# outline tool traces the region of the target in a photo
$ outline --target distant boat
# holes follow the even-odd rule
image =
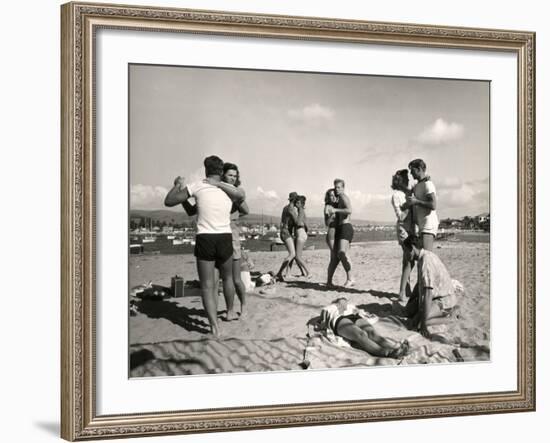
[[[175,235],[168,235],[165,237],[169,240],[173,240],[175,239]]]
[[[142,241],[142,243],[152,243],[156,241],[156,237],[152,236],[145,236]]]
[[[143,245],[141,244],[130,244],[130,254],[142,254],[144,251]]]
[[[176,238],[172,240],[172,244],[175,246],[179,245],[190,244],[194,245],[195,244],[193,240],[186,238]]]

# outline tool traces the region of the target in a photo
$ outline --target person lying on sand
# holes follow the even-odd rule
[[[383,337],[378,334],[374,325],[379,318],[358,308],[354,305],[348,302],[346,298],[342,297],[337,299],[331,304],[323,308],[321,314],[321,321],[324,326],[332,329],[335,334],[344,338],[360,349],[365,351],[372,355],[381,357],[400,358],[407,354],[409,349],[409,344],[407,340],[401,342],[388,338]]]
[[[409,236],[404,243],[410,259],[417,261],[418,283],[406,307],[407,316],[411,318],[411,328],[417,328],[426,337],[431,336],[427,327],[448,323],[456,314],[458,307],[455,287],[447,269],[437,255],[432,252],[422,248],[420,239],[416,236]]]

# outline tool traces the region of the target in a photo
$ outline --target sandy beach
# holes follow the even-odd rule
[[[460,301],[460,316],[428,339],[404,326],[404,319],[393,313],[391,304],[396,301],[400,276],[401,250],[395,241],[353,243],[350,255],[354,271],[355,287],[328,290],[324,285],[329,256],[329,250],[304,251],[304,256],[313,277],[309,280],[295,276],[276,284],[274,292],[265,294],[260,287],[247,294],[246,316],[236,321],[220,321],[221,337],[214,339],[210,335],[198,288],[186,285],[184,297],[155,300],[137,300],[138,314],[129,318],[130,377],[139,377],[213,373],[248,372],[416,364],[455,363],[466,361],[484,361],[490,359],[490,292],[489,243],[459,242],[437,242],[435,251],[446,265],[452,277],[462,283],[466,292]],[[402,359],[374,357],[363,351],[334,344],[310,324],[320,315],[321,308],[341,296],[347,297],[350,302],[380,318],[376,326],[380,332],[398,340],[408,339],[411,351]],[[151,281],[156,285],[170,287],[171,276],[179,274],[189,282],[197,279],[195,259],[191,254],[179,255],[143,255],[130,257],[130,288]],[[276,271],[287,254],[282,251],[249,253],[257,272]],[[340,266],[334,280],[336,284],[343,284],[345,277]],[[221,295],[218,313],[222,320],[225,313],[225,304]],[[239,312],[239,303],[236,297],[235,306]],[[416,271],[411,278],[416,281]]]

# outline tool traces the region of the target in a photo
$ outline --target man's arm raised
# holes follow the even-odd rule
[[[187,187],[183,187],[183,178],[177,177],[174,182],[174,186],[168,193],[165,198],[164,203],[166,207],[172,207],[180,204],[188,200],[190,196]]]

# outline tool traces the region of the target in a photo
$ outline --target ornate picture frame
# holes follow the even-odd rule
[[[368,22],[334,19],[297,17],[99,4],[73,2],[61,6],[62,38],[62,114],[61,118],[62,162],[61,256],[62,270],[61,336],[62,362],[61,378],[62,438],[72,441],[99,438],[206,432],[436,417],[530,411],[535,409],[535,36],[533,32],[462,28],[426,25]],[[97,415],[96,364],[96,217],[97,203],[95,189],[98,177],[95,165],[96,127],[95,89],[97,80],[95,68],[96,34],[99,29],[177,33],[315,41],[384,45],[417,48],[467,49],[511,53],[517,56],[517,208],[517,390],[377,399],[201,409],[139,413],[131,411],[110,415]]]

